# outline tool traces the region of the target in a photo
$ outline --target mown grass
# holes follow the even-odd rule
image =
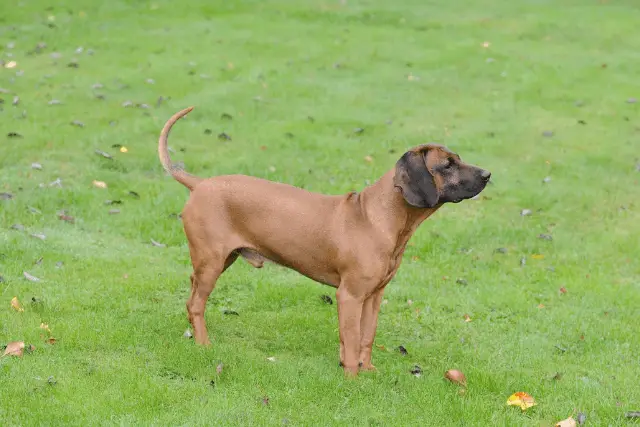
[[[0,358],[0,417],[5,425],[549,425],[578,411],[587,415],[587,425],[622,425],[625,412],[640,408],[637,321],[639,314],[639,132],[637,64],[640,59],[639,9],[634,1],[404,1],[277,1],[107,2],[37,0],[2,6],[0,38],[4,68],[0,69],[0,191],[14,196],[0,202],[0,344],[21,339],[37,348],[22,358]],[[447,206],[422,225],[409,244],[400,272],[386,290],[373,357],[380,372],[345,382],[338,366],[337,312],[320,297],[334,291],[274,265],[258,271],[239,261],[222,277],[208,304],[207,323],[215,345],[204,350],[183,337],[190,268],[186,242],[177,215],[186,199],[186,190],[163,173],[156,156],[157,133],[170,114],[191,104],[197,108],[175,128],[169,143],[189,171],[202,176],[241,172],[335,194],[362,188],[390,168],[406,148],[429,141],[444,143],[468,161],[493,171],[493,183],[478,200]],[[504,403],[515,391],[528,391],[539,404],[525,412]],[[451,367],[465,371],[469,384],[465,394],[442,379],[443,372]],[[40,323],[47,323],[57,343],[47,344]],[[9,304],[16,295],[26,310],[18,314]],[[73,225],[57,218],[61,209],[76,219]],[[417,363],[424,373],[418,379],[409,372]],[[112,154],[112,161],[96,154],[96,148]],[[93,180],[106,182],[107,189],[93,187]],[[24,279],[25,271],[42,281]],[[224,131],[232,140],[218,140]]]

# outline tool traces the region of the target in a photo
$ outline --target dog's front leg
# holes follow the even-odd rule
[[[361,334],[360,331],[360,323],[363,307],[364,297],[355,295],[349,290],[345,284],[341,284],[336,293],[338,312],[340,343],[340,355],[344,370],[346,376],[357,376],[359,367],[360,345]]]
[[[376,333],[378,319],[378,315],[383,296],[384,288],[377,290],[364,301],[362,315],[360,325],[361,338],[360,345],[360,353],[359,360],[362,364],[362,370],[376,370],[375,366],[371,363],[372,349]]]

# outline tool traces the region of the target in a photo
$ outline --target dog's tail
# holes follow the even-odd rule
[[[193,190],[194,188],[202,179],[188,173],[182,169],[174,165],[171,160],[169,154],[167,140],[172,127],[177,121],[192,111],[194,107],[189,107],[174,114],[165,124],[160,134],[158,150],[160,161],[165,170],[172,175],[172,177],[185,186],[190,190]]]

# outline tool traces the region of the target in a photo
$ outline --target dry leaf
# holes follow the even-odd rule
[[[468,314],[465,314],[463,317],[465,322],[471,322],[472,320]]]
[[[490,46],[490,42],[486,41],[482,43],[482,47],[487,48]]]
[[[101,181],[93,180],[92,183],[96,188],[106,189],[107,188],[107,184],[105,182]]]
[[[16,311],[20,312],[24,312],[24,310],[17,297],[13,297],[11,301],[11,307],[15,309]]]
[[[536,405],[534,398],[525,392],[516,392],[509,397],[507,401],[507,405],[519,406],[523,411],[531,407]]]
[[[6,356],[13,356],[22,357],[25,346],[25,343],[22,341],[15,341],[17,342],[12,342],[8,343],[4,353],[3,352],[3,357]]]
[[[566,419],[558,422],[559,423],[556,423],[554,427],[576,427],[577,425],[576,420],[571,417],[571,416]]]
[[[127,147],[123,146],[121,147],[120,148],[120,152],[125,153],[129,152],[128,151]]]
[[[46,330],[45,331],[50,334],[51,332],[49,327],[48,324],[42,323],[41,322],[40,329]]]
[[[565,287],[561,287],[559,290],[561,294],[565,294],[567,293],[567,289]]]
[[[36,282],[40,281],[40,279],[32,275],[25,271],[23,271],[23,274],[26,279],[30,281]]]
[[[544,255],[542,254],[533,254],[531,257],[534,259],[541,260],[539,259],[544,259]]]
[[[369,163],[373,162],[373,160],[372,156],[368,155],[364,157],[364,160]]]
[[[461,371],[453,369],[445,372],[445,378],[452,382],[462,385],[466,386],[466,377]]]
[[[544,304],[540,303],[537,307],[538,309],[542,309],[545,308]]]
[[[152,245],[158,247],[166,247],[166,245],[154,240],[155,239],[150,239]]]
[[[275,362],[276,361],[275,357],[271,356],[273,357],[267,357],[267,360],[271,362]]]
[[[53,337],[49,337],[47,340],[48,343],[52,345],[56,343],[57,339]]]
[[[17,62],[15,61],[10,61],[5,64],[5,68],[15,68],[17,66]]]

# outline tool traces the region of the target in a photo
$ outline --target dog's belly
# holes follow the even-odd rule
[[[319,283],[337,288],[340,282],[338,273],[333,273],[327,269],[323,271],[318,270],[314,267],[310,267],[296,262],[289,262],[280,256],[274,253],[268,253],[268,255],[264,255],[256,250],[251,248],[241,248],[236,252],[241,256],[250,264],[256,268],[262,268],[265,262],[269,261],[293,270]],[[314,266],[318,263],[313,263]]]

